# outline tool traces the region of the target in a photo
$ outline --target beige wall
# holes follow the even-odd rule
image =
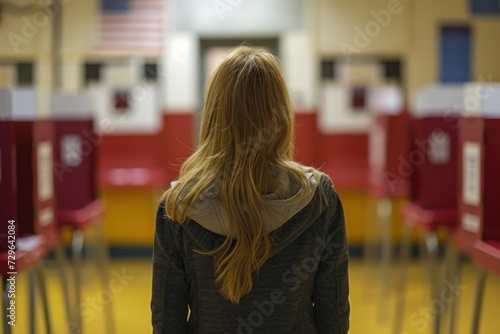
[[[306,29],[310,37],[310,42],[317,57],[328,56],[342,56],[346,48],[353,47],[357,49],[353,54],[370,55],[399,55],[405,59],[405,71],[406,85],[411,97],[413,92],[426,85],[436,82],[438,71],[439,26],[443,23],[469,23],[473,30],[473,69],[474,79],[500,81],[500,20],[490,17],[470,16],[468,9],[468,0],[400,0],[399,5],[397,0],[304,0],[306,4]],[[51,53],[51,19],[45,23],[40,17],[34,33],[30,27],[38,13],[43,12],[40,7],[28,12],[14,15],[5,9],[1,17],[0,34],[0,60],[9,60],[32,59],[36,61],[36,80],[39,92],[39,109],[43,115],[48,112],[48,92],[52,82]],[[89,56],[95,34],[98,27],[98,12],[99,0],[66,0],[64,5],[63,30],[63,90],[74,91],[82,87],[82,62]],[[390,18],[385,26],[380,25],[367,40],[361,40],[354,28],[360,28],[366,35],[366,29],[374,28],[375,19],[373,12],[392,12]],[[24,39],[16,48],[8,39],[14,32]],[[317,88],[314,82],[310,96],[317,96]],[[317,62],[312,65],[311,71],[318,73]]]
[[[482,18],[484,19],[474,19],[472,24],[474,44],[473,61],[474,80],[485,80],[499,82],[500,80],[500,19]]]
[[[500,19],[484,16],[471,16],[469,10],[469,0],[420,0],[416,1],[400,0],[401,9],[399,13],[391,15],[391,19],[385,27],[381,27],[378,35],[371,37],[369,43],[364,47],[359,48],[361,55],[401,55],[405,60],[405,69],[406,84],[410,99],[415,91],[438,80],[439,67],[439,28],[442,24],[451,23],[461,23],[470,24],[473,32],[473,79],[478,80],[491,78],[492,81],[500,81]],[[383,9],[387,9],[391,1],[385,0],[312,0],[309,5],[316,14],[317,19],[310,31],[315,35],[314,42],[317,54],[321,56],[335,56],[344,55],[341,45],[349,44],[355,46],[356,28],[364,29],[369,22],[374,20],[372,11],[378,12]]]
[[[439,70],[439,27],[443,24],[470,24],[472,31],[472,79],[479,80],[500,81],[500,20],[485,16],[475,15],[469,15],[469,0],[420,0],[415,3],[415,15],[413,33],[414,44],[409,59],[408,87],[411,93],[421,87],[439,80],[438,74]]]
[[[413,2],[392,0],[315,0],[317,17],[315,30],[317,34],[317,50],[320,55],[342,55],[348,44],[359,49],[359,54],[399,54],[407,52],[411,40],[410,36],[411,18]],[[368,38],[364,41],[355,39],[360,29]],[[380,16],[382,24],[377,21],[374,15],[378,16],[382,12],[391,14]]]
[[[1,16],[0,35],[0,61],[7,62],[16,62],[22,60],[32,60],[35,64],[35,71],[34,76],[37,93],[38,105],[38,111],[41,116],[46,116],[49,112],[49,95],[52,88],[52,26],[53,20],[49,17],[49,13],[39,6],[37,1],[24,1],[23,4],[31,3],[35,4],[32,8],[24,10],[5,8]],[[97,26],[97,12],[98,0],[61,0],[64,15],[62,24],[63,38],[62,48],[63,54],[63,87],[67,90],[77,90],[81,82],[81,63],[84,56],[88,53],[93,35]]]
[[[4,62],[17,62],[21,60],[34,61],[35,65],[34,79],[36,84],[37,94],[38,111],[41,116],[45,116],[48,114],[49,92],[52,85],[52,74],[51,39],[52,21],[40,7],[34,7],[29,10],[23,11],[16,10],[12,11],[8,8],[4,9],[2,14],[0,46],[0,60]]]
[[[415,91],[425,86],[433,83],[439,80],[439,28],[442,23],[468,23],[468,0],[421,0],[415,2],[413,25],[413,43],[408,59],[408,67],[407,86],[410,93],[410,99]]]
[[[97,32],[99,21],[99,10],[100,0],[73,0],[64,6],[63,17],[62,53],[63,57],[63,89],[66,91],[75,91],[81,88],[83,75],[82,71],[85,58],[90,53],[95,34]]]

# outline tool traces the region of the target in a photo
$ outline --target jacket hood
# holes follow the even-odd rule
[[[297,164],[302,170],[308,179],[311,185],[310,189],[307,193],[298,180],[290,173],[283,171],[275,175],[279,186],[271,193],[262,195],[271,210],[266,216],[265,221],[267,229],[272,234],[275,245],[281,244],[283,246],[291,242],[314,222],[319,214],[312,217],[310,212],[296,222],[289,222],[293,217],[299,215],[315,197],[322,173],[315,169]],[[229,234],[227,214],[219,196],[218,185],[213,185],[206,190],[196,205],[188,213],[188,218],[182,226],[199,247],[206,250],[218,247],[228,236],[235,237]]]

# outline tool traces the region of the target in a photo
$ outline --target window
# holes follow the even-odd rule
[[[500,15],[500,0],[471,0],[470,3],[470,9],[471,13],[476,14],[493,14]]]
[[[157,81],[158,79],[158,67],[156,63],[146,63],[144,66],[144,79],[148,81]]]
[[[471,77],[471,32],[469,27],[465,26],[445,26],[441,28],[440,81],[444,83],[461,83],[470,81]]]
[[[96,82],[100,80],[101,76],[101,69],[103,65],[104,64],[98,63],[87,63],[83,66],[85,66],[84,73],[84,81],[85,85],[86,85],[92,82]]]
[[[17,63],[16,66],[16,71],[17,85],[20,86],[32,86],[34,85],[33,72],[33,63]]]
[[[321,62],[321,78],[324,80],[330,80],[335,79],[335,61],[331,59],[323,59]]]
[[[129,0],[102,0],[102,11],[105,12],[112,12],[110,13],[119,12],[125,12],[128,10],[129,6]]]
[[[395,60],[382,60],[381,64],[382,64],[384,72],[384,78],[388,81],[394,80],[396,82],[400,83],[402,80],[402,70],[401,61],[397,59],[393,59]]]

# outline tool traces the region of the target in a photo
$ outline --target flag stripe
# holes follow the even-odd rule
[[[158,57],[162,52],[164,39],[164,25],[163,0],[129,0],[128,5],[128,10],[121,13],[115,12],[108,12],[102,11],[99,26],[99,30],[96,38],[94,50],[97,53],[105,53],[116,54],[121,52],[146,53],[157,53]]]

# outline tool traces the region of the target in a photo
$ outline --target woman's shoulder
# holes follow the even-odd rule
[[[333,181],[329,175],[322,171],[318,168],[311,166],[305,165],[296,161],[289,161],[289,165],[295,168],[301,169],[310,180],[314,180],[313,182],[322,187],[326,191],[331,191],[335,192]]]

